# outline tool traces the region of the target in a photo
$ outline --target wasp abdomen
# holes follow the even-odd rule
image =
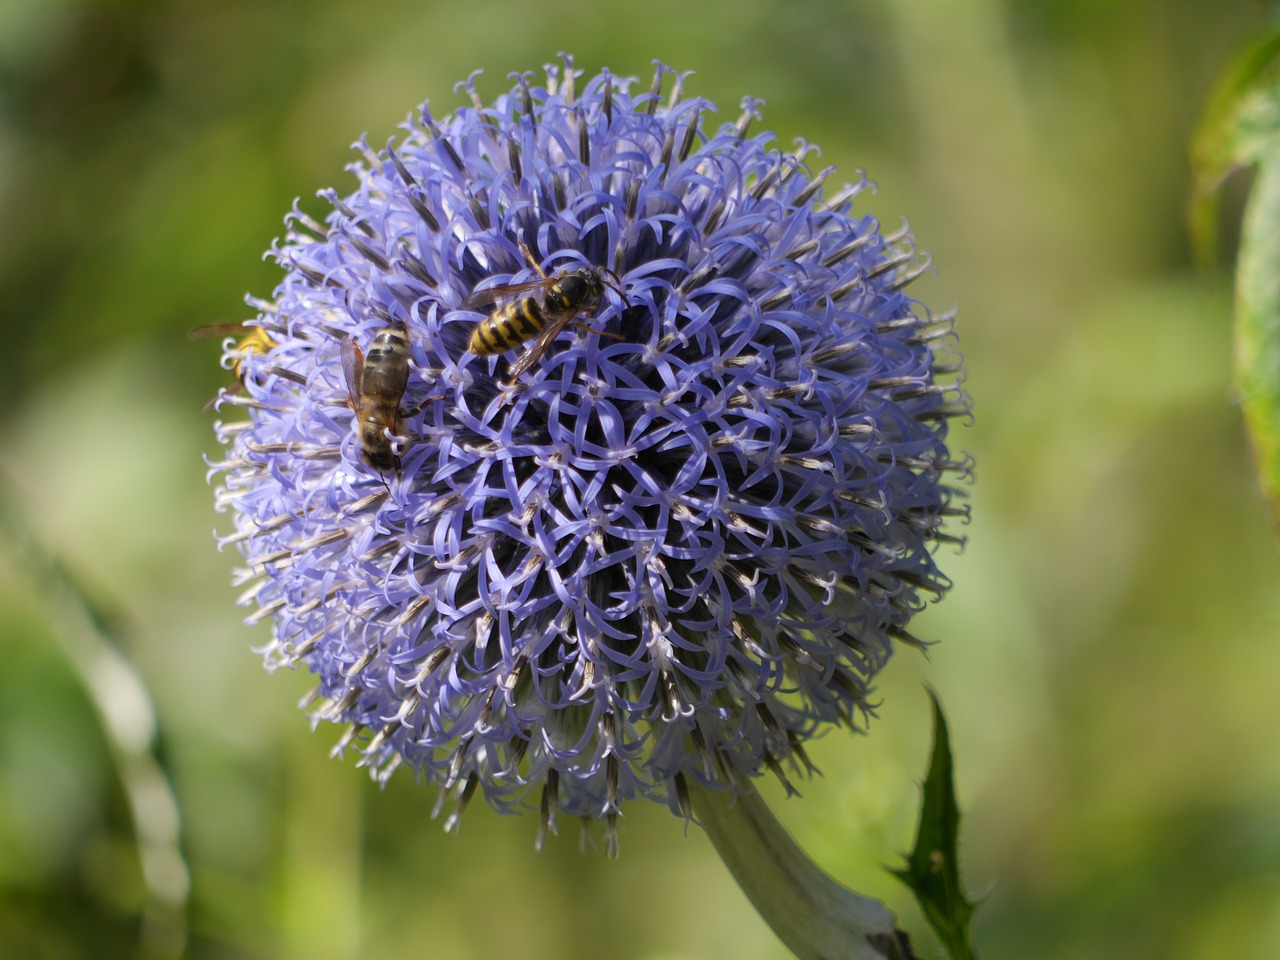
[[[501,353],[514,348],[532,338],[546,327],[547,321],[538,299],[534,297],[524,297],[502,306],[474,327],[468,345],[469,352],[479,355],[487,355]]]
[[[603,268],[585,266],[546,277],[526,247],[520,244],[532,266],[543,277],[539,281],[490,288],[470,298],[472,303],[511,296],[511,300],[496,309],[473,328],[468,345],[468,352],[478,355],[490,355],[504,352],[531,340],[535,340],[509,368],[508,377],[511,382],[540,361],[554,340],[575,317],[595,310],[599,305],[606,283],[602,275]]]

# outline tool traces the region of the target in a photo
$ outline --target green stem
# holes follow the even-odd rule
[[[748,899],[777,936],[801,960],[918,960],[905,933],[897,928],[893,914],[880,902],[849,890],[820,869],[795,842],[753,789],[748,792],[713,791],[690,782],[689,789],[695,815]]]

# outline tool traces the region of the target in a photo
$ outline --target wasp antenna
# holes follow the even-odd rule
[[[524,254],[528,262],[539,275],[545,279],[546,275],[543,271],[539,263],[522,238],[518,238],[517,242],[519,247]]]
[[[630,309],[631,305],[629,298],[626,293],[621,280],[618,276],[615,271],[607,267],[601,267],[600,272],[608,278],[612,278],[612,282],[608,284],[614,291],[618,293],[626,306]]]

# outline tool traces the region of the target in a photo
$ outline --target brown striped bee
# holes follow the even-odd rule
[[[355,415],[355,425],[361,460],[372,469],[381,473],[399,469],[400,462],[390,437],[399,433],[401,420],[400,402],[406,389],[409,375],[409,341],[405,324],[397,321],[380,329],[375,335],[366,356],[354,340],[344,341],[341,348],[342,363],[351,407]]]
[[[586,266],[563,270],[550,277],[545,274],[524,243],[519,246],[541,279],[528,282],[500,285],[477,292],[465,301],[464,306],[469,308],[501,300],[507,300],[473,328],[468,345],[468,352],[478,355],[498,354],[514,348],[532,339],[533,341],[509,368],[508,380],[511,384],[540,361],[551,344],[570,322],[580,315],[595,311],[607,286],[617,291],[625,303],[626,297],[616,276],[608,268]],[[604,334],[619,339],[616,334]]]
[[[245,357],[251,354],[266,354],[278,344],[263,326],[238,322],[206,325],[192,330],[188,335],[189,340],[203,340],[221,336],[232,336],[242,334],[228,353],[231,358],[230,368],[234,374],[237,382],[225,390],[227,394],[237,394],[243,391],[246,376]],[[213,409],[217,402],[217,397],[206,404],[205,410]]]

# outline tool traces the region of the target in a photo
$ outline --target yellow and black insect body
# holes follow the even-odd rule
[[[598,307],[606,286],[603,268],[583,266],[547,277],[522,242],[521,248],[541,278],[530,282],[496,286],[474,294],[465,304],[470,307],[501,300],[507,300],[473,328],[468,345],[468,352],[478,355],[492,355],[511,350],[532,339],[532,343],[509,368],[508,377],[511,382],[538,363],[554,340],[575,317],[592,312]]]
[[[251,326],[243,322],[203,325],[189,333],[189,340],[202,340],[220,336],[242,335],[225,354],[224,365],[234,373],[237,382],[226,389],[223,395],[235,395],[243,392],[246,376],[245,359],[250,355],[266,355],[278,344],[261,325]],[[206,404],[206,409],[213,409],[219,398],[215,398]]]
[[[355,428],[362,462],[374,470],[383,473],[399,469],[400,465],[391,437],[398,434],[400,429],[400,403],[408,384],[410,351],[407,330],[402,322],[396,322],[378,330],[365,355],[353,339],[342,343],[342,363],[351,406],[355,416]]]

